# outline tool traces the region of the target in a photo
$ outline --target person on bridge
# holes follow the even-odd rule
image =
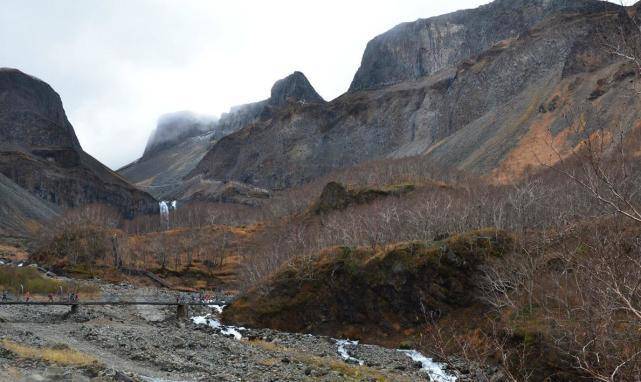
[[[2,301],[5,302],[8,300],[7,292],[6,288],[4,291],[3,289],[2,297]]]
[[[31,292],[27,291],[24,296],[25,298],[25,302],[29,302],[31,297],[30,294],[30,293]]]
[[[50,293],[48,293],[48,299],[50,303],[51,303],[55,302],[53,301],[54,297],[53,299],[53,295],[50,291]]]

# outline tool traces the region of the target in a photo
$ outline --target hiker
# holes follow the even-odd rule
[[[5,302],[8,300],[7,291],[8,290],[3,290],[2,297],[2,301]]]
[[[205,298],[204,291],[201,289],[199,293],[199,302],[201,302],[201,303],[205,301]]]
[[[25,294],[25,302],[29,302],[30,298],[31,298],[30,293],[28,290]]]
[[[48,299],[50,303],[51,303],[55,302],[53,301],[54,299],[53,295],[50,291],[50,293],[48,293]]]

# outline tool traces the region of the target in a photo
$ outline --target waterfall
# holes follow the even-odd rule
[[[160,209],[160,213],[161,217],[168,217],[169,213],[169,207],[167,203],[168,202],[162,201],[159,204]]]
[[[166,201],[160,201],[159,203],[161,224],[163,224],[165,228],[169,228],[169,207]]]
[[[177,201],[175,200],[170,202],[166,201],[160,201],[159,204],[161,223],[165,225],[165,228],[169,229],[169,213],[170,209],[175,210],[177,209]]]

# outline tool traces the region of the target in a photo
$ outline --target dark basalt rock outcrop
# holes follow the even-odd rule
[[[615,5],[596,0],[498,0],[481,7],[402,24],[375,38],[368,43],[359,68],[350,87],[350,91],[363,90],[415,79],[433,74],[442,69],[459,63],[486,50],[502,40],[519,37],[548,16],[561,14],[602,12],[607,9],[616,9]]]
[[[82,150],[74,131],[65,114],[59,95],[48,85],[40,80],[14,69],[2,68],[0,72],[0,172],[21,188],[53,205],[64,207],[75,207],[93,203],[103,203],[114,207],[128,217],[136,213],[154,211],[158,208],[154,199],[149,195],[137,189]]]
[[[286,105],[289,102],[300,102],[304,103],[313,102],[324,102],[323,98],[317,93],[303,73],[297,71],[292,74],[276,82],[271,89],[271,95],[269,101],[269,106],[278,107]]]
[[[80,146],[72,126],[67,119],[59,96],[49,85],[40,80],[14,69],[6,68],[0,68],[0,134],[2,146],[14,145],[40,151],[43,156],[48,148],[79,150]]]

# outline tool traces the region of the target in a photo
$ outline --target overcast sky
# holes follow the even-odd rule
[[[47,81],[61,96],[68,116],[85,151],[115,169],[139,157],[159,115],[172,111],[187,110],[217,115],[235,105],[268,98],[272,83],[296,70],[302,71],[321,95],[329,101],[346,91],[358,67],[366,42],[399,23],[484,4],[488,0],[333,0],[313,1],[291,0],[130,0],[124,1],[108,0],[2,0],[0,16],[0,66],[14,67]]]

